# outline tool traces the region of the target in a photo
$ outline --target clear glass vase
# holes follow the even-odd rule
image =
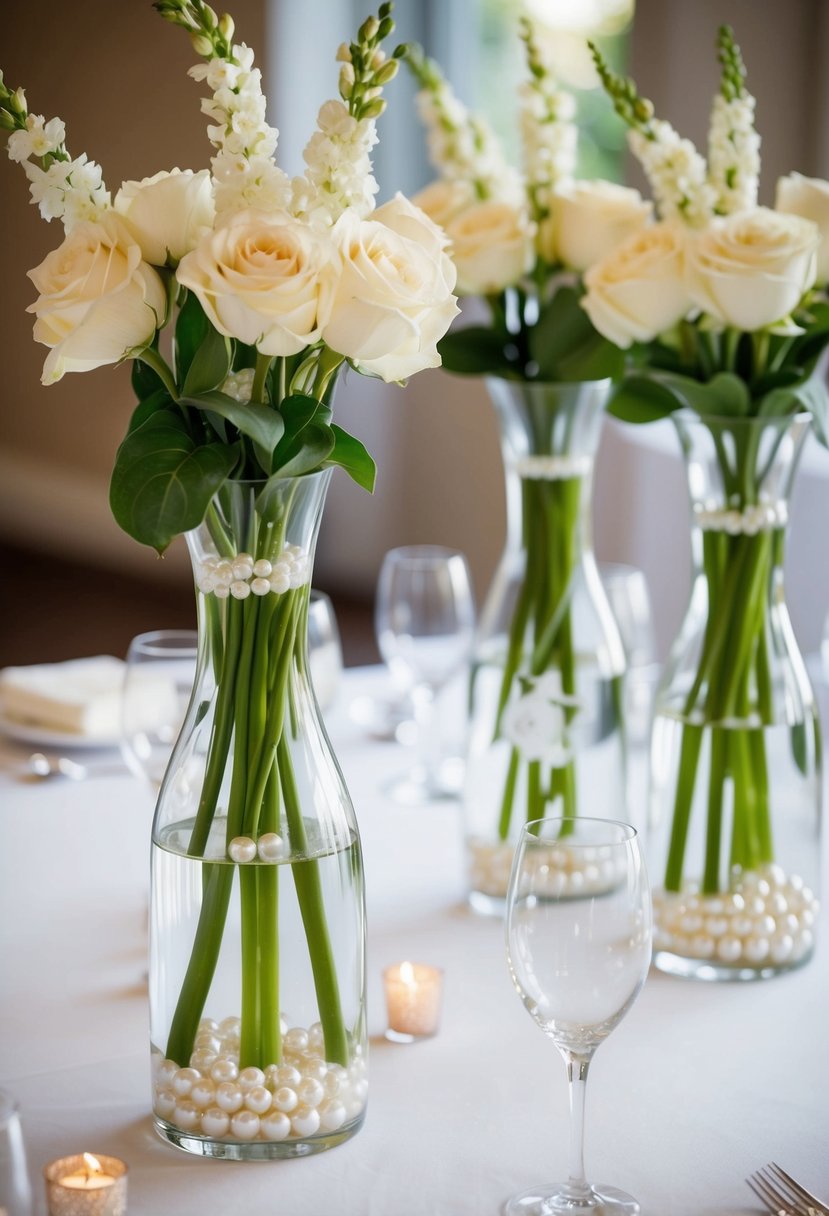
[[[329,1148],[357,1132],[366,1106],[365,946],[364,897],[360,844],[351,802],[321,720],[308,672],[307,624],[313,555],[330,471],[261,483],[227,483],[215,497],[202,527],[187,535],[198,590],[199,654],[193,695],[162,785],[153,827],[150,999],[155,1126],[163,1138],[195,1154],[240,1159],[298,1156]]]
[[[655,966],[670,973],[705,979],[763,979],[804,963],[812,955],[817,904],[821,788],[820,735],[814,696],[792,629],[784,594],[783,568],[790,491],[809,422],[809,415],[762,418],[706,418],[684,411],[674,416],[687,467],[692,517],[693,584],[688,611],[668,660],[657,695],[651,749],[648,853],[655,897]]]
[[[515,844],[526,821],[548,816],[573,816],[585,810],[609,818],[626,818],[623,700],[624,649],[592,553],[591,516],[592,471],[610,382],[536,383],[493,379],[487,382],[500,421],[506,487],[507,543],[482,611],[470,683],[468,748],[463,799],[469,870],[469,901],[478,912],[502,913]]]

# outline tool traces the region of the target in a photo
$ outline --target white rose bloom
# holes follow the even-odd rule
[[[153,265],[163,266],[170,260],[177,262],[196,245],[201,236],[213,226],[215,213],[210,173],[206,170],[196,173],[174,169],[142,180],[124,182],[114,198],[113,208],[125,217],[132,232],[142,249],[144,259]]]
[[[474,188],[469,181],[436,179],[412,198],[413,204],[421,209],[438,227],[446,229],[449,223],[476,200]]]
[[[27,311],[35,313],[34,339],[52,348],[45,362],[42,378],[44,385],[57,381],[67,372],[80,372],[120,361],[131,350],[148,342],[165,319],[166,293],[160,277],[141,257],[141,250],[122,220],[110,212],[94,223],[82,223],[75,227],[56,250],[52,251],[39,266],[28,273],[40,295]]]
[[[692,301],[701,310],[723,324],[747,332],[752,332],[773,324],[788,316],[798,304],[804,293],[814,283],[820,234],[816,225],[809,220],[760,207],[714,221],[689,242],[687,254],[687,282]]]
[[[361,369],[379,376],[387,382],[400,381],[428,367],[441,365],[436,345],[459,310],[453,292],[456,271],[445,251],[446,239],[442,231],[405,197],[399,195],[376,211],[371,220],[361,220],[354,211],[345,212],[331,231],[341,250],[343,267],[330,317],[322,336],[331,349],[352,359]]]
[[[689,311],[691,304],[684,278],[685,234],[678,224],[658,223],[643,229],[627,239],[606,258],[589,269],[583,278],[587,291],[581,302],[596,329],[619,347],[625,349],[635,342],[648,342],[677,323]]]
[[[270,214],[257,210],[236,211],[226,222],[204,236],[196,247],[183,258],[176,273],[178,281],[196,294],[211,323],[220,333],[256,347],[263,354],[274,356],[295,355],[318,340],[328,319],[339,271],[336,252],[331,242],[282,210]]]
[[[650,222],[653,204],[642,199],[638,191],[607,181],[574,181],[560,186],[552,196],[552,211],[548,221],[542,224],[537,243],[540,252],[548,262],[560,262],[570,269],[582,273],[595,263],[603,260],[623,241]]]
[[[810,220],[817,224],[821,234],[821,241],[817,257],[817,282],[823,284],[829,282],[829,182],[793,173],[780,179],[777,184],[775,207],[778,212],[797,215]]]
[[[449,222],[446,231],[452,245],[452,257],[457,269],[459,293],[467,295],[492,294],[514,284],[531,269],[534,261],[534,227],[524,209],[507,203],[492,200],[474,203]]]
[[[565,745],[565,716],[562,709],[534,690],[509,703],[504,711],[501,721],[501,733],[520,753],[523,759],[529,761],[544,760],[557,765],[565,764],[570,755]]]

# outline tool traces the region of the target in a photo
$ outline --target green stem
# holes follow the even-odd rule
[[[251,402],[263,404],[267,402],[266,388],[268,375],[274,357],[257,353],[254,377],[251,393]]]
[[[155,372],[161,380],[173,401],[178,403],[179,399],[178,391],[172,371],[160,352],[152,346],[148,346],[139,353],[136,357]]]
[[[260,956],[260,998],[261,1002],[260,1025],[261,1059],[276,1064],[282,1057],[279,992],[279,918],[278,899],[280,866],[271,864],[259,867],[259,934]],[[262,832],[277,832],[279,828],[279,778],[274,765],[270,769],[261,818]]]

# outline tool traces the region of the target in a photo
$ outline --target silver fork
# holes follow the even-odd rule
[[[829,1216],[829,1207],[797,1182],[776,1163],[772,1162],[762,1168],[746,1179],[747,1183],[768,1210],[776,1216]]]

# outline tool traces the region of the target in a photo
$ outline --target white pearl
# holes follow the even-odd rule
[[[259,1115],[266,1113],[271,1108],[272,1102],[272,1095],[270,1091],[263,1086],[257,1086],[247,1091],[245,1098],[245,1106]]]
[[[215,1090],[215,1086],[213,1082],[207,1079],[202,1079],[194,1084],[190,1092],[190,1097],[192,1101],[198,1108],[203,1109],[209,1106],[214,1102]]]
[[[588,884],[592,885],[598,882],[600,874],[599,867],[592,863],[585,866],[584,871],[584,876],[585,880]]]
[[[305,562],[301,560],[297,560],[291,569],[290,582],[291,589],[297,589],[306,583],[307,575],[306,566]]]
[[[579,871],[572,871],[568,876],[568,885],[570,890],[574,892],[579,892],[583,890],[585,883],[584,875]]]
[[[245,1091],[262,1086],[265,1080],[265,1075],[263,1071],[257,1067],[253,1066],[249,1066],[241,1070],[238,1076],[238,1085]]]
[[[721,937],[727,932],[728,926],[728,922],[726,918],[721,916],[709,916],[705,922],[705,929],[708,934],[713,937]]]
[[[336,1096],[345,1086],[347,1082],[347,1075],[344,1069],[338,1065],[331,1065],[328,1070],[323,1084],[327,1094],[332,1097]]]
[[[248,1109],[242,1109],[233,1115],[230,1122],[231,1131],[233,1136],[241,1140],[252,1140],[258,1135],[260,1128],[260,1119],[256,1113]]]
[[[765,868],[765,874],[767,879],[775,886],[783,886],[786,882],[786,877],[782,867],[776,864],[772,863]]]
[[[225,599],[229,597],[230,592],[229,587],[221,585],[215,588],[214,593],[217,599]]]
[[[305,1077],[309,1077],[318,1080],[322,1080],[327,1071],[327,1065],[318,1055],[311,1051],[307,1051],[300,1054],[297,1060],[297,1066]]]
[[[758,878],[756,882],[756,889],[759,896],[766,898],[771,894],[771,885],[765,878]]]
[[[712,957],[715,951],[715,943],[713,939],[704,934],[699,934],[694,937],[691,942],[691,948],[693,956],[704,959]]]
[[[302,1104],[309,1107],[316,1107],[323,1100],[325,1093],[323,1086],[318,1080],[309,1077],[302,1081],[297,1091],[297,1097]]]
[[[309,1048],[318,1050],[322,1048],[324,1044],[324,1035],[322,1027],[320,1023],[316,1022],[309,1027],[308,1032]]]
[[[291,1123],[292,1129],[296,1135],[301,1137],[310,1136],[316,1133],[320,1127],[320,1115],[316,1109],[311,1109],[299,1108],[292,1118]]]
[[[774,919],[768,915],[763,915],[755,918],[755,931],[761,935],[770,936],[774,933],[776,926]]]
[[[704,911],[711,916],[721,916],[725,910],[724,901],[717,897],[705,897],[702,902]]]
[[[219,1028],[219,1025],[214,1018],[204,1017],[199,1020],[198,1029],[200,1035],[206,1033],[215,1034]]]
[[[773,938],[770,945],[770,952],[771,960],[776,963],[781,963],[786,961],[791,957],[794,947],[794,942],[791,936],[787,934],[782,934]]]
[[[325,1103],[319,1110],[321,1130],[330,1132],[338,1130],[346,1120],[346,1109],[343,1103],[335,1101]]]
[[[194,1130],[200,1126],[201,1113],[191,1100],[183,1098],[177,1102],[172,1120],[181,1130],[188,1131]]]
[[[717,944],[716,952],[719,959],[725,962],[731,963],[735,962],[739,959],[742,952],[742,945],[739,939],[735,937],[726,935],[727,936],[721,936]]]
[[[233,572],[232,565],[227,559],[219,562],[215,569],[215,575],[224,585],[229,586],[233,579]]]
[[[754,927],[754,923],[751,918],[743,915],[739,915],[732,918],[730,929],[732,933],[741,938],[748,937],[752,932]]]
[[[278,1141],[284,1140],[289,1136],[291,1129],[291,1121],[286,1115],[278,1111],[273,1111],[260,1121],[260,1131],[265,1140]]]
[[[295,1027],[288,1030],[284,1036],[284,1047],[287,1052],[298,1053],[306,1050],[308,1046],[308,1034],[306,1030],[300,1027]]]
[[[232,572],[235,580],[243,581],[249,579],[253,573],[253,565],[251,561],[238,558],[232,563]]]
[[[241,1032],[241,1019],[237,1016],[230,1016],[223,1019],[219,1024],[217,1029],[221,1037],[233,1036],[238,1037]]]
[[[301,1074],[298,1069],[290,1065],[284,1065],[277,1068],[276,1076],[279,1086],[285,1086],[294,1089],[298,1086],[302,1078]]]
[[[212,1106],[202,1113],[202,1130],[205,1135],[217,1138],[222,1138],[227,1135],[230,1124],[230,1120],[228,1114],[216,1106]]]
[[[248,837],[242,836],[237,836],[231,840],[228,846],[228,853],[230,857],[234,862],[242,864],[252,862],[256,856],[257,847],[255,841]]]
[[[252,573],[258,578],[262,578],[266,579],[271,575],[273,567],[270,561],[266,559],[259,559],[254,563]]]
[[[287,1113],[293,1111],[298,1105],[298,1098],[295,1090],[287,1086],[283,1086],[275,1091],[273,1098],[273,1104],[276,1109]]]
[[[769,942],[767,938],[762,936],[752,936],[747,938],[743,947],[745,956],[748,961],[752,963],[761,963],[767,958],[769,951]]]
[[[346,1105],[347,1115],[348,1118],[357,1118],[363,1113],[363,1104],[358,1100],[352,1100]]]
[[[199,1049],[206,1049],[216,1053],[220,1052],[221,1045],[221,1041],[218,1035],[209,1030],[201,1030],[194,1041],[194,1046]]]
[[[183,1068],[178,1070],[172,1080],[172,1090],[178,1095],[183,1097],[189,1094],[194,1083],[201,1079],[200,1074],[195,1068]]]
[[[257,850],[261,860],[267,862],[276,861],[284,856],[286,851],[284,839],[277,833],[266,833],[259,837],[257,844]]]
[[[767,901],[767,908],[770,913],[776,916],[783,915],[788,912],[788,903],[784,895],[779,891],[774,891]]]
[[[778,920],[778,928],[782,929],[791,934],[796,935],[800,928],[800,921],[797,915],[790,912]]]
[[[814,904],[816,909],[818,905],[818,902],[812,890],[808,887],[804,886],[801,892],[801,896],[803,903],[807,906]]]
[[[161,1089],[156,1093],[153,1105],[155,1112],[162,1118],[169,1119],[173,1116],[176,1104],[176,1098],[170,1089]]]
[[[218,1083],[235,1081],[238,1076],[238,1067],[234,1062],[225,1058],[216,1061],[210,1070],[210,1075],[213,1080]]]
[[[237,1112],[243,1104],[244,1098],[242,1089],[235,1082],[224,1082],[218,1085],[216,1092],[216,1104],[223,1110],[229,1113]]]
[[[815,920],[815,914],[811,908],[804,908],[800,914],[800,922],[803,927],[810,929],[814,926]]]
[[[795,940],[794,955],[797,959],[801,959],[812,950],[814,943],[814,936],[810,930],[805,929],[800,932]]]
[[[264,596],[269,594],[271,590],[269,579],[261,578],[255,578],[250,585],[252,593],[258,596]]]
[[[251,589],[249,583],[239,580],[232,582],[230,589],[231,595],[238,600],[244,600],[250,595]]]
[[[273,592],[281,595],[290,589],[290,575],[281,565],[277,565],[274,569],[269,581],[270,587]]]
[[[159,1065],[156,1072],[156,1079],[159,1085],[169,1085],[176,1074],[179,1070],[179,1066],[176,1062],[169,1059],[163,1059]]]
[[[207,1048],[197,1048],[192,1054],[189,1062],[191,1067],[198,1070],[202,1074],[208,1073],[218,1058],[217,1053]]]
[[[679,926],[683,932],[692,935],[702,930],[703,924],[703,918],[697,914],[691,913],[687,913],[679,918]]]
[[[657,950],[670,950],[673,945],[673,936],[658,924],[654,929],[654,948]]]

